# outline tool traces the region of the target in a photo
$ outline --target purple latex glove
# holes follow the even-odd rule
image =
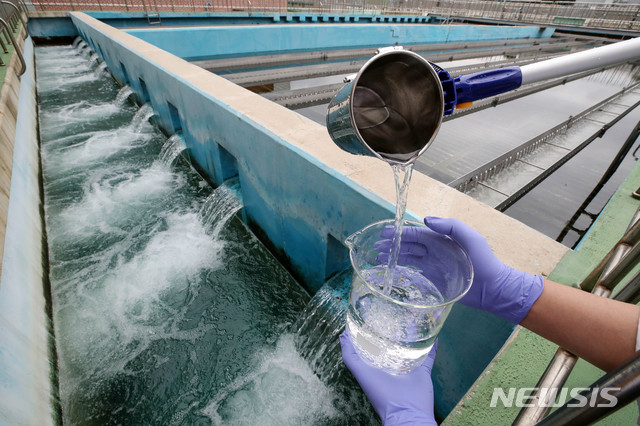
[[[515,324],[520,324],[542,292],[545,280],[540,276],[529,274],[507,266],[494,255],[485,239],[476,231],[459,220],[434,217],[425,217],[424,222],[431,230],[418,227],[405,227],[402,234],[399,264],[415,266],[421,270],[421,261],[428,253],[428,246],[423,243],[426,234],[433,231],[449,236],[465,248],[471,260],[474,270],[474,279],[469,292],[459,300],[464,305],[490,312]],[[393,226],[383,230],[380,237],[388,239],[376,243],[375,248],[381,252],[377,259],[383,263],[387,259],[393,233]]]
[[[340,335],[340,340],[343,361],[356,379],[386,426],[397,425],[417,425],[426,426],[433,425],[437,426],[434,416],[434,403],[433,386],[431,378],[431,371],[436,354],[437,342],[421,366],[404,375],[393,375],[385,372],[368,364],[358,356],[349,336],[345,332]]]

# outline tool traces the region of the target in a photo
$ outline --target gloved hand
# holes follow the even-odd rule
[[[366,363],[358,356],[349,336],[345,332],[340,335],[340,340],[343,361],[355,377],[382,420],[385,426],[396,425],[437,425],[434,416],[433,384],[431,378],[431,372],[436,353],[437,341],[421,366],[404,375],[393,375],[385,372]]]
[[[474,269],[474,277],[471,289],[459,300],[464,305],[490,312],[515,324],[522,321],[541,294],[544,286],[544,280],[541,276],[529,274],[507,266],[494,255],[485,239],[476,231],[459,220],[434,217],[425,217],[424,222],[431,230],[418,227],[405,227],[402,234],[400,254],[398,264],[411,265],[421,269],[421,262],[428,254],[428,246],[424,236],[433,231],[449,236],[461,245],[468,253]],[[393,226],[383,230],[380,237],[388,239],[376,243],[375,248],[381,252],[377,259],[384,263],[387,259],[393,233]]]

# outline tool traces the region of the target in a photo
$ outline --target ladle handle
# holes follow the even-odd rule
[[[509,67],[481,72],[458,77],[454,80],[456,96],[456,104],[459,108],[461,105],[516,89],[522,85],[590,70],[635,60],[640,59],[640,37],[604,46],[518,67]]]
[[[587,50],[558,57],[535,63],[521,66],[523,84],[528,84],[553,78],[561,77],[584,71],[592,70],[629,61],[639,60],[640,56],[640,37],[639,37]]]
[[[467,75],[460,76],[455,79],[456,99],[456,104],[458,105],[475,101],[516,89],[521,86],[522,80],[522,73],[520,67],[507,67],[499,69],[485,71]]]

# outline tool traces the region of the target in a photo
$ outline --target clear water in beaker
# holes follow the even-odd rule
[[[427,249],[425,255],[421,257],[418,268],[409,261],[403,262],[402,255],[394,272],[391,287],[385,291],[384,278],[387,266],[385,261],[380,261],[380,253],[374,246],[376,242],[381,240],[380,234],[385,227],[393,225],[393,219],[375,223],[354,234],[347,239],[354,271],[351,288],[347,318],[347,330],[360,357],[370,364],[393,374],[406,374],[421,364],[428,354],[454,302],[463,296],[470,287],[473,275],[471,263],[466,252],[452,238],[430,231],[424,224],[405,220],[404,227],[420,226],[428,230],[423,235],[423,241]]]

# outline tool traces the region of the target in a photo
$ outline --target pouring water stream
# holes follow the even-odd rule
[[[396,194],[396,211],[394,225],[394,232],[389,257],[389,261],[385,272],[382,292],[386,295],[390,295],[400,250],[402,231],[406,209],[409,185],[411,178],[413,168],[413,164],[405,165],[391,164],[394,175]]]

